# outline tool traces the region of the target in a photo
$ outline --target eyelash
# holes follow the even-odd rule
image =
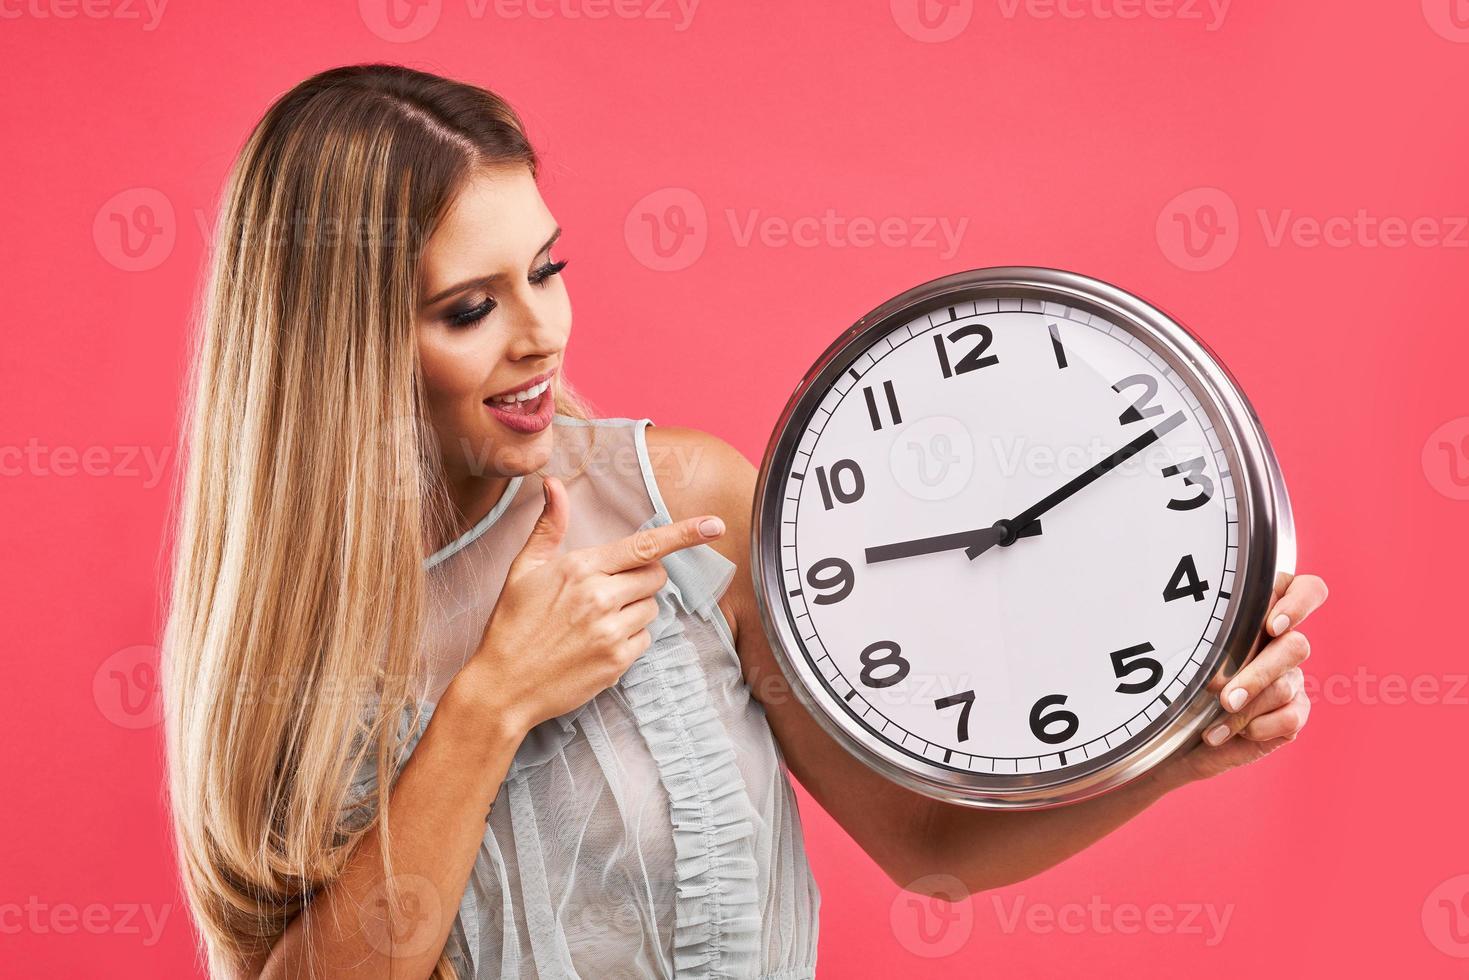
[[[446,315],[446,320],[452,327],[468,327],[485,318],[498,305],[491,299],[487,298],[483,301],[470,309]],[[532,271],[528,279],[533,286],[542,286],[551,278],[560,274],[567,264],[567,260],[563,259],[543,265]]]

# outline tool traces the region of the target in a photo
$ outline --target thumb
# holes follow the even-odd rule
[[[566,530],[569,510],[565,489],[559,478],[547,476],[543,481],[545,504],[516,560],[517,564],[528,563],[533,567],[550,560],[556,555]]]

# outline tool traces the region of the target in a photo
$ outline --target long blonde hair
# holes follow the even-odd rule
[[[184,417],[187,462],[180,485],[170,606],[164,633],[163,696],[171,814],[184,889],[201,932],[201,951],[215,969],[261,957],[320,887],[335,878],[363,833],[378,823],[384,875],[392,874],[386,808],[374,794],[367,823],[343,820],[352,773],[373,754],[383,794],[400,753],[398,718],[419,684],[425,551],[448,527],[437,444],[426,426],[413,331],[418,256],[460,183],[476,167],[539,166],[520,120],[508,104],[484,89],[396,66],[364,65],[332,69],[305,80],[277,101],[253,130],[230,174],[214,248]],[[563,382],[555,406],[560,414],[588,417],[589,407]],[[454,976],[446,955],[434,976]]]

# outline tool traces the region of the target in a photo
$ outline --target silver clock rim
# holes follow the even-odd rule
[[[1104,793],[1145,774],[1174,753],[1193,744],[1222,712],[1216,699],[1202,690],[1212,675],[1231,677],[1251,657],[1273,594],[1283,589],[1294,571],[1296,534],[1281,468],[1255,412],[1235,380],[1206,344],[1175,318],[1117,286],[1076,273],[1041,267],[1008,266],[969,270],[922,283],[879,305],[834,340],[801,379],[778,419],[760,465],[751,526],[751,569],[761,621],[778,663],[799,700],[823,728],[850,753],[884,777],[923,794],[958,804],[993,809],[1035,809],[1077,802]],[[872,737],[863,725],[837,704],[829,712],[817,694],[826,684],[807,660],[783,608],[783,573],[779,556],[779,522],[785,482],[771,477],[787,471],[807,422],[832,381],[888,330],[936,308],[988,295],[1043,298],[1100,315],[1143,341],[1188,382],[1219,434],[1232,471],[1237,476],[1239,544],[1235,586],[1219,636],[1202,668],[1171,707],[1126,743],[1083,764],[1036,774],[996,774],[967,772],[902,753]]]

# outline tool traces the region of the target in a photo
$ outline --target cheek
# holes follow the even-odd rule
[[[462,380],[456,361],[437,337],[424,338],[421,333],[418,349],[422,376],[424,380],[426,401],[431,405],[438,405],[451,400],[454,392],[462,389]]]
[[[479,402],[478,394],[490,370],[495,352],[477,350],[470,334],[460,338],[442,331],[435,330],[421,333],[418,348],[426,400],[433,424],[442,431],[456,429],[456,418],[462,423],[462,415]]]

